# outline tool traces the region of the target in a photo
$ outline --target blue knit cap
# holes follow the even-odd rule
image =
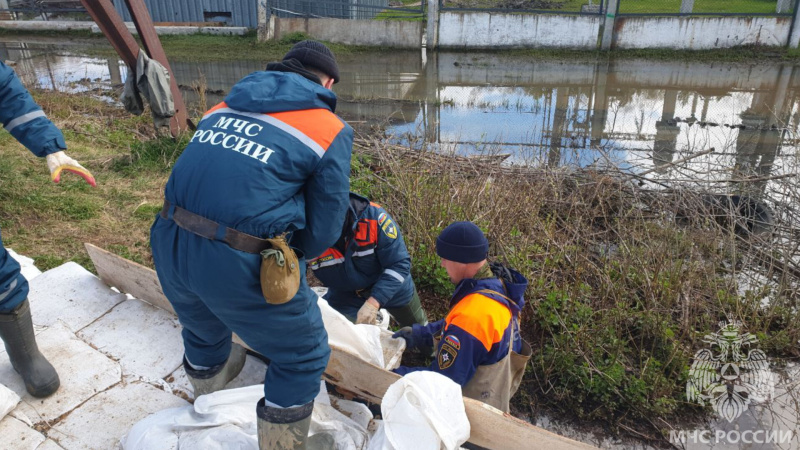
[[[444,259],[465,264],[483,261],[488,256],[488,240],[478,226],[471,222],[465,221],[452,223],[441,232],[436,241],[436,251],[437,255]]]

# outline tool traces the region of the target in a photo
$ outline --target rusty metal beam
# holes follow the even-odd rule
[[[184,101],[157,35],[151,18],[142,0],[126,0],[126,4],[130,11],[135,25],[143,44],[145,52],[153,59],[162,64],[168,71],[170,75],[170,87],[175,107],[175,115],[170,121],[170,132],[174,138],[181,131],[194,128],[194,124],[188,119]],[[114,7],[110,0],[80,0],[84,7],[98,25],[113,47],[129,68],[132,74],[135,69],[140,48],[137,42]]]
[[[92,0],[81,0],[81,3],[110,42],[112,46],[128,67],[135,68],[139,50],[139,46],[110,1]]]
[[[173,136],[177,135],[179,131],[184,131],[195,127],[188,119],[185,105],[174,75],[171,69],[167,58],[157,34],[151,17],[143,0],[124,0],[130,12],[139,36],[147,53],[150,57],[163,65],[168,71],[170,75],[170,88],[173,96],[173,100],[175,108],[175,114],[170,122],[170,128]]]

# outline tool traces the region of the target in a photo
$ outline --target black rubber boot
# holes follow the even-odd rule
[[[27,390],[32,396],[41,398],[49,396],[55,392],[60,386],[60,380],[55,369],[40,352],[36,343],[31,317],[29,301],[26,299],[12,311],[0,314],[0,337],[3,341],[8,355],[14,369],[20,374],[24,381]]]
[[[193,388],[195,400],[199,396],[212,393],[221,390],[233,379],[240,373],[245,363],[246,357],[246,349],[240,345],[233,343],[231,349],[230,355],[225,363],[210,368],[206,370],[199,370],[193,369],[184,356],[184,369]]]
[[[266,406],[263,398],[257,403],[257,426],[259,450],[335,450],[335,443],[333,437],[327,433],[318,433],[310,437],[308,435],[313,409],[313,401],[301,406],[289,408],[278,408]]]

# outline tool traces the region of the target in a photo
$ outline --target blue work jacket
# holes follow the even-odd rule
[[[250,74],[234,85],[224,102],[213,107],[204,115],[188,145],[176,163],[165,189],[165,198],[171,203],[223,225],[254,236],[270,237],[286,232],[292,233],[291,245],[302,251],[307,259],[317,257],[338,239],[348,204],[350,162],[353,137],[353,129],[334,114],[337,99],[333,92],[295,73],[271,71],[261,71]]]
[[[349,228],[345,227],[342,235],[335,245],[329,248],[319,257],[309,262],[309,266],[317,278],[329,289],[326,298],[335,309],[344,309],[343,313],[354,316],[358,309],[371,294],[383,307],[394,308],[403,306],[409,302],[413,295],[414,285],[410,275],[411,259],[399,228],[393,218],[380,206],[357,194],[350,193],[350,202],[348,224],[352,224]],[[369,290],[359,294],[360,290]]]
[[[479,366],[497,363],[508,355],[509,344],[513,342],[513,350],[519,352],[523,345],[519,334],[518,319],[519,314],[525,303],[524,294],[528,281],[516,270],[493,264],[493,273],[505,272],[502,277],[482,279],[464,279],[457,286],[450,303],[450,310],[444,319],[425,325],[413,324],[414,342],[428,347],[433,346],[433,337],[439,337],[439,342],[436,351],[436,357],[429,367],[399,367],[393,371],[402,375],[421,370],[429,370],[441,373],[462,386],[466,385],[472,378]]]
[[[62,132],[52,123],[19,80],[12,68],[0,62],[0,121],[8,132],[34,154],[39,157],[44,157],[49,154],[64,150],[67,148]]]

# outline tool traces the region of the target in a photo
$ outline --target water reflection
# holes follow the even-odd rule
[[[530,161],[551,165],[608,163],[654,169],[657,174],[666,173],[677,156],[713,147],[715,160],[748,175],[766,177],[782,154],[797,149],[798,103],[798,70],[789,64],[726,64],[636,61],[576,62],[535,61],[531,58],[468,53],[429,54],[426,59],[415,51],[340,57],[342,80],[335,88],[341,99],[338,111],[351,120],[387,122],[389,135],[405,142],[465,153],[485,152],[510,153],[514,162]],[[82,57],[78,49],[16,43],[0,44],[0,58],[15,61],[22,77],[45,88],[78,91],[108,87],[123,82],[128,73],[122,62]],[[261,61],[171,63],[188,104],[200,109],[221,101],[232,84],[248,73],[264,68]],[[206,105],[200,105],[196,89],[204,85]]]

